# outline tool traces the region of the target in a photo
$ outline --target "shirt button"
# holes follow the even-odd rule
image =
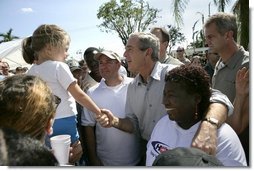
[[[149,103],[149,107],[152,107],[151,103],[150,105]]]

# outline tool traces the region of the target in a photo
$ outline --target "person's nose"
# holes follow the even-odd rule
[[[125,51],[123,55],[126,59],[127,61],[131,58],[130,57],[127,51]]]

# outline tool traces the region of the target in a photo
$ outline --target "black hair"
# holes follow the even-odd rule
[[[19,133],[11,129],[4,128],[0,128],[0,165],[3,166],[37,166],[58,166],[59,164],[52,151],[38,140],[32,138],[27,135]]]
[[[199,117],[203,117],[204,112],[205,113],[210,103],[210,98],[211,94],[209,76],[205,70],[200,66],[190,65],[192,64],[185,64],[187,65],[182,65],[171,70],[166,74],[165,78],[165,82],[172,82],[179,83],[181,86],[187,93],[192,94],[199,94],[201,97],[201,101],[198,105],[198,111],[199,115],[203,115],[201,116]]]
[[[95,54],[99,52],[99,49],[95,47],[90,47],[86,49],[83,56],[83,57],[86,62],[86,59],[90,57],[91,55],[93,57]]]

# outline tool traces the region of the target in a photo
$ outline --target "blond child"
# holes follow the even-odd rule
[[[63,134],[67,134],[71,135],[72,148],[78,147],[79,151],[82,155],[82,151],[79,139],[79,136],[76,124],[76,115],[77,113],[75,100],[83,106],[97,115],[101,115],[101,111],[95,103],[91,99],[87,94],[82,91],[78,85],[76,80],[73,76],[68,66],[65,61],[68,55],[68,51],[70,40],[70,38],[66,31],[65,31],[56,25],[51,25],[43,24],[36,29],[31,37],[24,39],[22,43],[23,55],[24,60],[33,66],[28,70],[27,74],[32,75],[38,76],[48,83],[48,85],[51,89],[54,95],[60,97],[61,101],[56,111],[55,121],[53,127],[53,134],[48,137],[49,138],[56,135]]]

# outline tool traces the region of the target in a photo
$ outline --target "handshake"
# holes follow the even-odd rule
[[[107,109],[101,109],[101,113],[96,115],[95,116],[96,121],[99,123],[100,123],[101,126],[107,128],[113,127],[117,127],[119,123],[119,118],[115,117],[111,111]]]
[[[101,113],[97,114],[95,117],[96,120],[102,127],[107,128],[113,127],[123,131],[125,132],[132,133],[135,131],[135,127],[134,127],[133,123],[130,118],[126,117],[127,118],[119,118],[113,114],[110,110],[106,109],[101,109]]]

